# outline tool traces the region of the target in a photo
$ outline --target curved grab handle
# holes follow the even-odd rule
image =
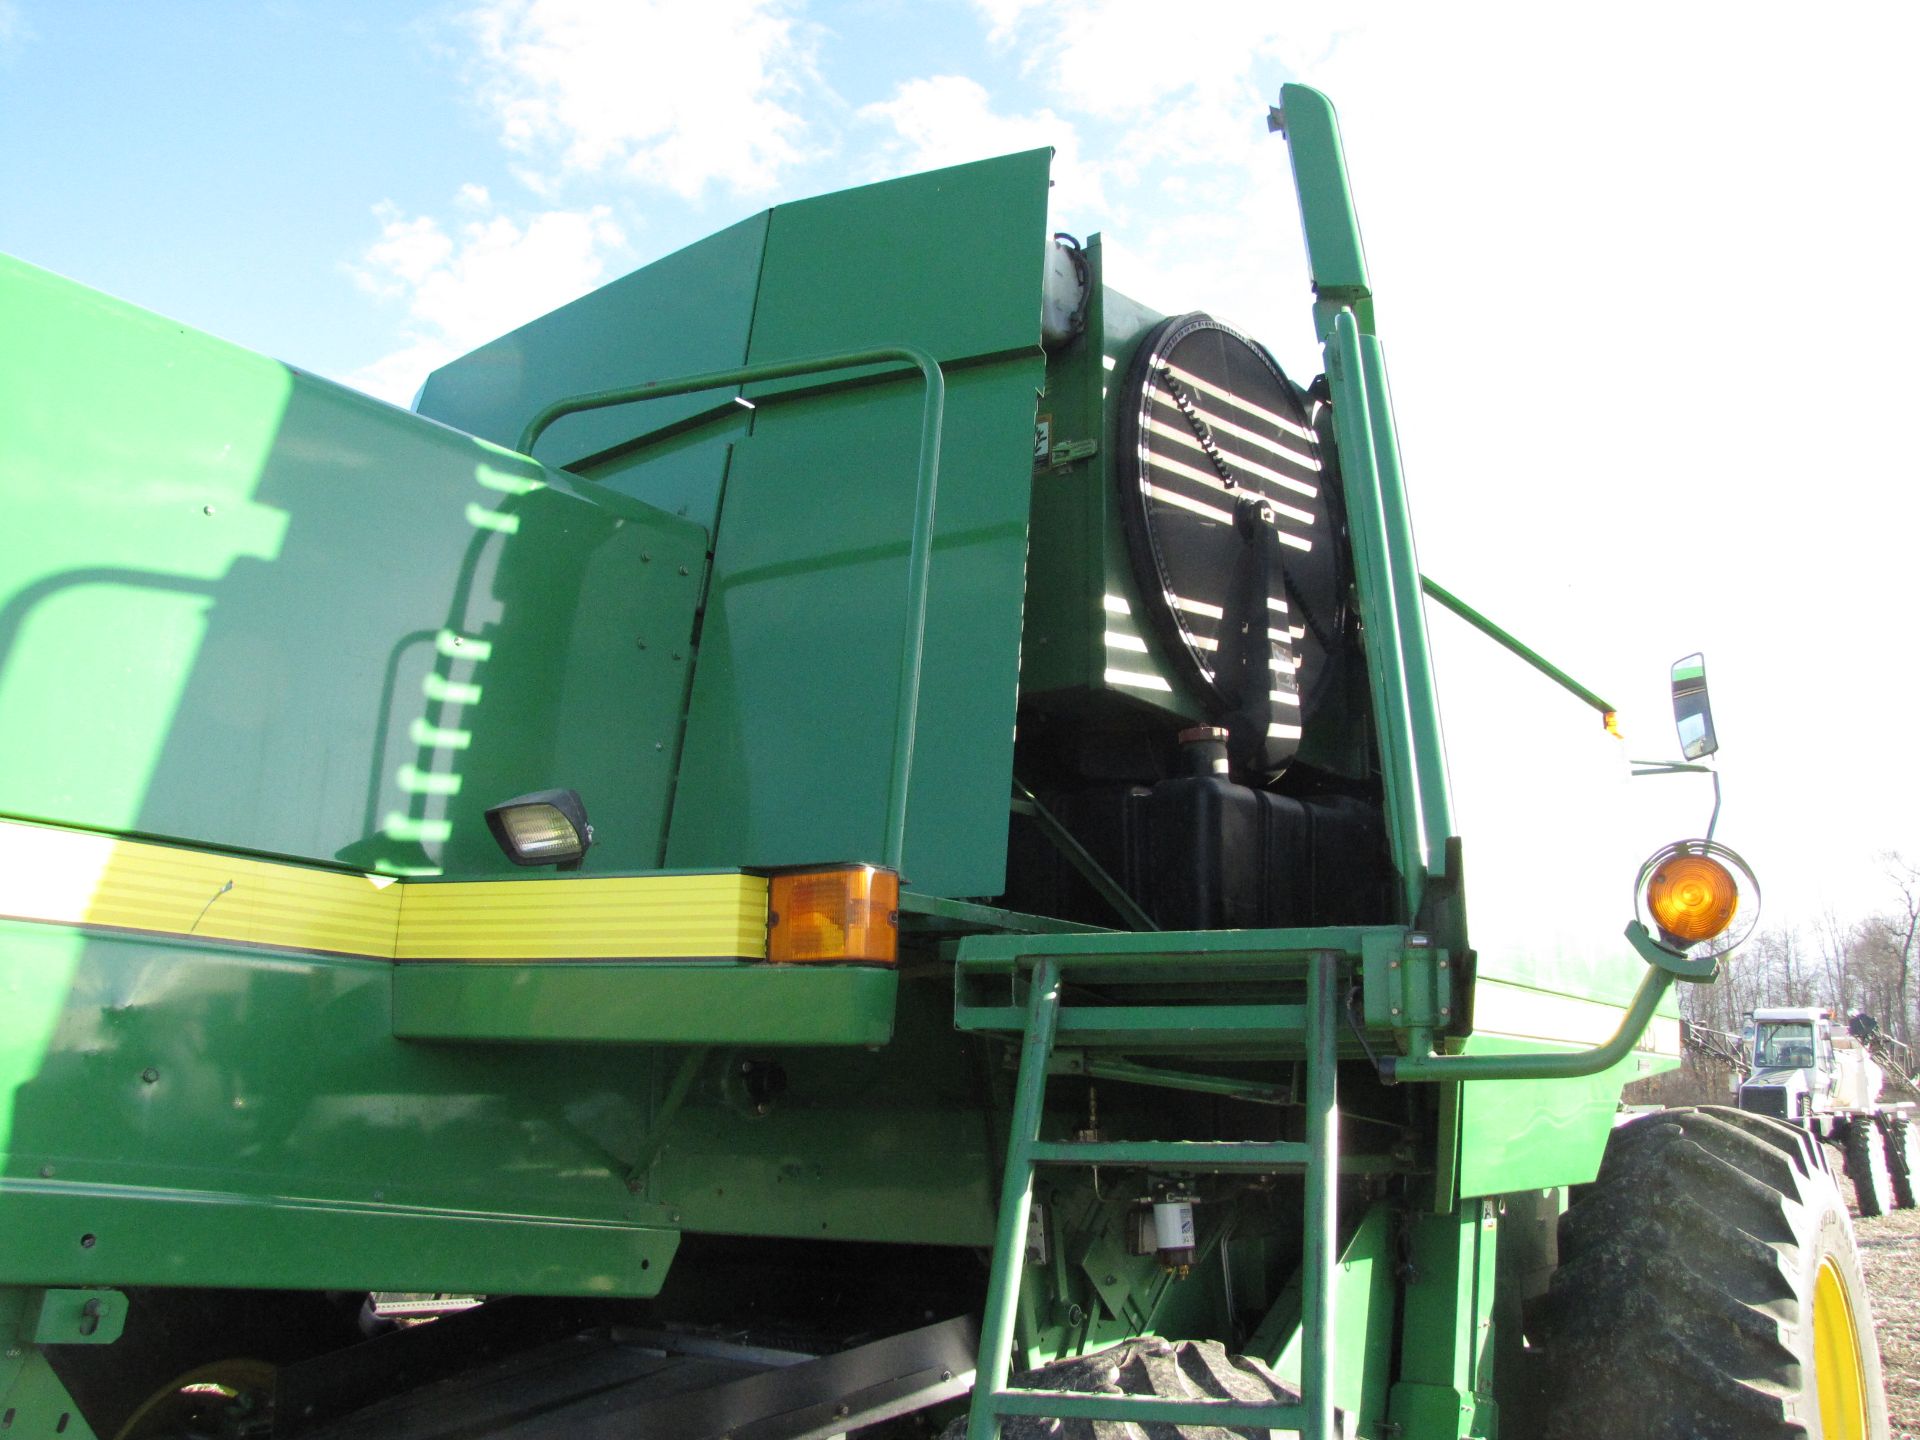
[[[942,370],[931,354],[915,346],[890,345],[748,366],[562,398],[541,409],[524,427],[516,449],[528,457],[544,431],[565,415],[719,388],[879,364],[906,362],[921,371],[925,391],[917,472],[915,509],[908,561],[907,612],[897,704],[893,760],[889,778],[885,864],[898,872],[903,864],[908,789],[922,669],[945,388]]]

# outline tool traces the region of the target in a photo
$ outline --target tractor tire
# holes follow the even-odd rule
[[[1920,1129],[1903,1116],[1882,1116],[1882,1136],[1895,1207],[1901,1209],[1915,1208],[1917,1190],[1920,1186]]]
[[[1862,1218],[1876,1218],[1895,1207],[1895,1197],[1891,1170],[1880,1130],[1871,1117],[1857,1116],[1849,1120],[1843,1142],[1847,1174],[1853,1184],[1858,1212]]]
[[[1559,1263],[1527,1336],[1544,1353],[1552,1408],[1544,1432],[1552,1440],[1887,1440],[1889,1429],[1877,1343],[1848,1213],[1818,1144],[1808,1133],[1750,1112],[1705,1106],[1651,1113],[1613,1131],[1597,1180],[1576,1190],[1559,1229]]]

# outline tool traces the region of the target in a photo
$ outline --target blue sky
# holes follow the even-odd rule
[[[1721,834],[1755,861],[1777,920],[1856,913],[1881,897],[1874,853],[1897,846],[1920,858],[1920,775],[1905,733],[1920,697],[1912,656],[1919,476],[1908,431],[1920,380],[1910,65],[1920,6],[1703,4],[1361,6],[1094,0],[1082,3],[715,0],[701,5],[512,0],[410,3],[0,0],[0,249],[262,351],[404,403],[429,367],[630,268],[778,200],[1010,149],[1056,146],[1056,225],[1106,234],[1114,283],[1163,310],[1203,308],[1263,338],[1303,379],[1315,366],[1284,150],[1261,125],[1263,106],[1289,78],[1320,85],[1340,106],[1371,261],[1426,569],[1624,705],[1634,754],[1671,751],[1663,690],[1667,662],[1704,647],[1715,687],[1728,798]],[[1435,621],[1459,767],[1510,767],[1477,822],[1544,834],[1582,822],[1542,791],[1558,752],[1515,721],[1498,669]],[[1639,785],[1633,801],[1668,828],[1698,829],[1705,791],[1660,780]]]

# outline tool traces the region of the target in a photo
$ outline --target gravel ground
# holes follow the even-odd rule
[[[1875,1219],[1855,1218],[1857,1244],[1868,1284],[1880,1348],[1893,1435],[1901,1440],[1920,1440],[1920,1287],[1920,1210],[1896,1210]]]

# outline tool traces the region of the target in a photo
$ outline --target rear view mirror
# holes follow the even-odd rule
[[[1677,729],[1684,757],[1688,760],[1697,760],[1714,754],[1718,747],[1710,709],[1703,655],[1697,653],[1674,662],[1671,674],[1673,704]]]

